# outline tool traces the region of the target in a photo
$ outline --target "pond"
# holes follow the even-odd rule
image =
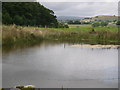
[[[118,49],[114,48],[107,49],[99,48],[95,48],[75,47],[71,46],[75,43],[67,43],[49,42],[46,41],[34,46],[26,48],[20,48],[12,50],[7,51],[3,50],[2,60],[3,80],[3,88],[8,88],[13,87],[17,85],[35,85],[37,89],[38,88],[89,88],[117,88],[118,86]]]

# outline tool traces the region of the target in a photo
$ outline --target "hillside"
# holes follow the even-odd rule
[[[113,16],[103,15],[99,15],[94,17],[87,19],[89,18],[85,19],[85,18],[80,21],[82,21],[86,22],[93,21],[116,21],[118,18],[118,16]]]
[[[116,16],[112,16],[102,15],[98,15],[100,16],[96,16],[91,19],[96,20],[111,20],[109,21],[113,20],[117,20],[118,17]]]
[[[57,20],[67,21],[65,20],[80,20],[86,18],[84,17],[72,16],[59,16],[58,15]]]

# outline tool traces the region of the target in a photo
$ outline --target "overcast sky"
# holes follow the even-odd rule
[[[89,16],[104,15],[117,15],[118,13],[118,2],[112,2],[113,1],[109,2],[107,1],[111,1],[110,0],[106,0],[106,2],[39,2],[42,4],[46,7],[54,11],[55,13],[55,15],[60,16]],[[116,1],[118,0],[113,0]]]

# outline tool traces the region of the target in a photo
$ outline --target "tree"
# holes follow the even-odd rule
[[[101,22],[100,25],[101,26],[103,27],[108,25],[108,23],[106,22]]]
[[[67,24],[73,24],[73,21],[71,20],[67,22],[69,23]]]
[[[117,21],[116,25],[120,25],[120,21]]]
[[[70,27],[66,24],[65,23],[64,28],[68,28]]]
[[[13,20],[13,22],[17,25],[23,25],[24,24],[23,21],[24,21],[23,18],[17,15],[16,15]]]
[[[97,27],[100,26],[99,22],[96,22],[92,24],[93,27]]]
[[[8,13],[7,12],[3,14],[5,15],[2,16],[2,21],[3,23],[9,25],[7,24],[12,24],[12,19]]]
[[[103,27],[108,25],[108,22],[102,22],[104,21],[100,22],[94,22],[92,25],[93,27],[97,27],[102,26]]]
[[[73,24],[81,24],[81,22],[77,20],[73,22],[75,23]]]
[[[56,18],[56,16],[55,16],[53,11],[45,7],[39,3],[37,2],[3,2],[2,5],[3,22],[3,24],[11,24],[22,25],[26,26],[24,25],[28,26],[26,25],[33,26],[39,26],[46,27],[44,26],[53,27],[58,27],[58,22]]]
[[[66,24],[60,23],[58,25],[59,28],[68,28],[70,27]]]

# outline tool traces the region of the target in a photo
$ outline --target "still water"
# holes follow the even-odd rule
[[[65,43],[59,43],[43,42],[40,44],[32,47],[24,48],[20,48],[8,51],[3,52],[2,68],[3,72],[3,88],[9,88],[18,85],[34,85],[38,88],[88,88],[117,88],[118,86],[118,50],[116,49],[105,49],[97,48],[91,49],[93,48],[75,47],[71,47],[72,43],[71,44]]]

